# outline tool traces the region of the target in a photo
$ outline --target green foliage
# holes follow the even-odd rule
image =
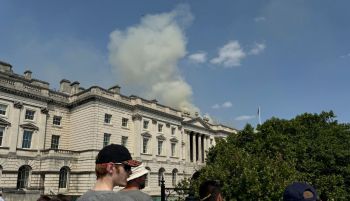
[[[283,192],[286,186],[294,181],[305,181],[313,185],[322,196],[330,199],[339,200],[350,200],[350,124],[341,124],[336,121],[333,112],[323,112],[319,114],[310,114],[306,113],[298,116],[290,120],[285,120],[276,118],[272,118],[261,125],[256,130],[250,125],[248,125],[236,135],[232,134],[225,140],[219,140],[216,146],[211,148],[207,156],[207,164],[201,171],[201,175],[194,185],[198,185],[201,182],[208,179],[219,180],[222,185],[223,196],[228,200],[281,200]]]

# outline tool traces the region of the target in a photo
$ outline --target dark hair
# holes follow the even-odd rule
[[[38,201],[51,201],[51,198],[50,197],[45,195],[41,195],[37,200]]]
[[[70,196],[65,195],[61,194],[57,194],[57,195],[53,197],[50,201],[70,201],[71,200]]]
[[[215,201],[220,194],[221,194],[219,182],[213,180],[209,180],[204,182],[200,185],[200,187],[199,191],[200,199],[204,201]]]

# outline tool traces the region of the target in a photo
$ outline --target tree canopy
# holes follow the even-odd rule
[[[210,179],[219,181],[222,186],[222,193],[227,200],[281,200],[285,187],[295,181],[304,181],[314,186],[323,200],[333,199],[336,200],[350,200],[350,124],[338,123],[332,111],[318,114],[312,114],[306,113],[289,120],[274,118],[270,119],[258,126],[256,130],[249,124],[237,134],[233,134],[222,140],[218,140],[216,146],[210,149],[207,156],[206,166],[200,170],[201,174],[198,180],[194,181],[194,185],[198,186],[202,181]]]

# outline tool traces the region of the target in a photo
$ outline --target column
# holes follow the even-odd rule
[[[201,134],[196,135],[198,136],[198,162],[200,162],[201,164],[202,160],[202,144],[201,140],[202,136]]]

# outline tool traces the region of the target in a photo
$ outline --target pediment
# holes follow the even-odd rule
[[[157,139],[160,140],[165,141],[167,139],[163,136],[165,135],[161,135],[157,136]]]
[[[173,142],[177,143],[178,141],[179,140],[174,137],[169,140],[172,142]]]
[[[11,126],[11,123],[1,118],[0,119],[0,126]]]
[[[145,132],[141,134],[141,136],[149,138],[153,137],[152,136],[149,132]]]
[[[40,129],[36,126],[30,123],[25,123],[27,124],[22,124],[19,126],[25,129],[34,130],[38,130]]]
[[[192,119],[188,121],[185,121],[186,124],[191,125],[198,127],[204,128],[206,129],[210,129],[210,127],[204,120],[199,117]]]

